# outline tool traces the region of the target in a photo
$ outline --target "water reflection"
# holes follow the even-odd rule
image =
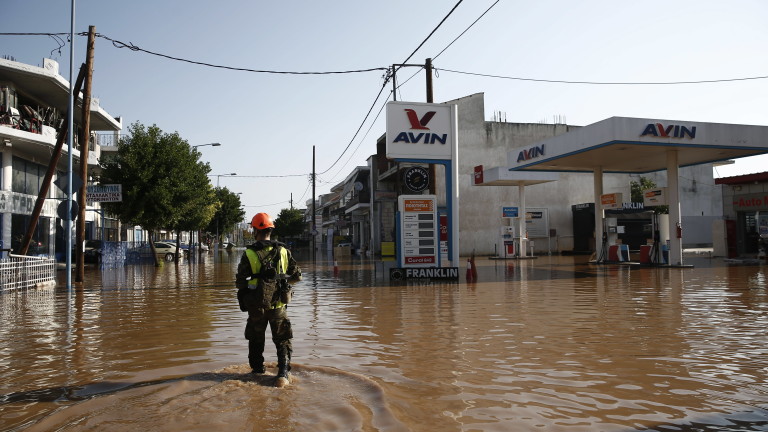
[[[62,288],[12,292],[0,295],[0,375],[0,423],[2,429],[57,430],[121,429],[176,430],[250,429],[269,430],[565,430],[569,431],[686,430],[768,430],[767,341],[768,307],[764,266],[729,267],[709,260],[693,269],[640,269],[623,266],[593,266],[576,257],[543,257],[535,260],[507,261],[478,260],[478,281],[473,283],[411,282],[392,285],[381,267],[365,259],[302,261],[305,279],[297,287],[290,313],[294,329],[295,383],[286,390],[270,387],[273,371],[266,377],[249,376],[243,329],[246,317],[238,310],[232,281],[241,250],[206,254],[182,263],[87,272],[86,283],[70,295]]]

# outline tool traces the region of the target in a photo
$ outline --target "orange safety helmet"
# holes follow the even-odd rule
[[[267,213],[258,213],[253,217],[250,225],[258,230],[261,230],[270,228],[274,228],[274,224],[270,217]]]

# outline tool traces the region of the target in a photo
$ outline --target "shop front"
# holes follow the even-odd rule
[[[724,185],[723,192],[723,212],[725,220],[725,240],[729,258],[762,256],[766,254],[766,245],[768,241],[768,172],[715,179],[717,184]]]

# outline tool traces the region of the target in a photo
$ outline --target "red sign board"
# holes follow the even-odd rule
[[[474,184],[483,184],[484,179],[483,176],[483,165],[479,165],[474,167]]]

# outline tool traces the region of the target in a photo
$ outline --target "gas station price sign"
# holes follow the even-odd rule
[[[438,265],[438,234],[436,197],[432,195],[401,195],[398,199],[401,223],[400,229],[401,235],[401,254],[403,267],[434,267]]]

